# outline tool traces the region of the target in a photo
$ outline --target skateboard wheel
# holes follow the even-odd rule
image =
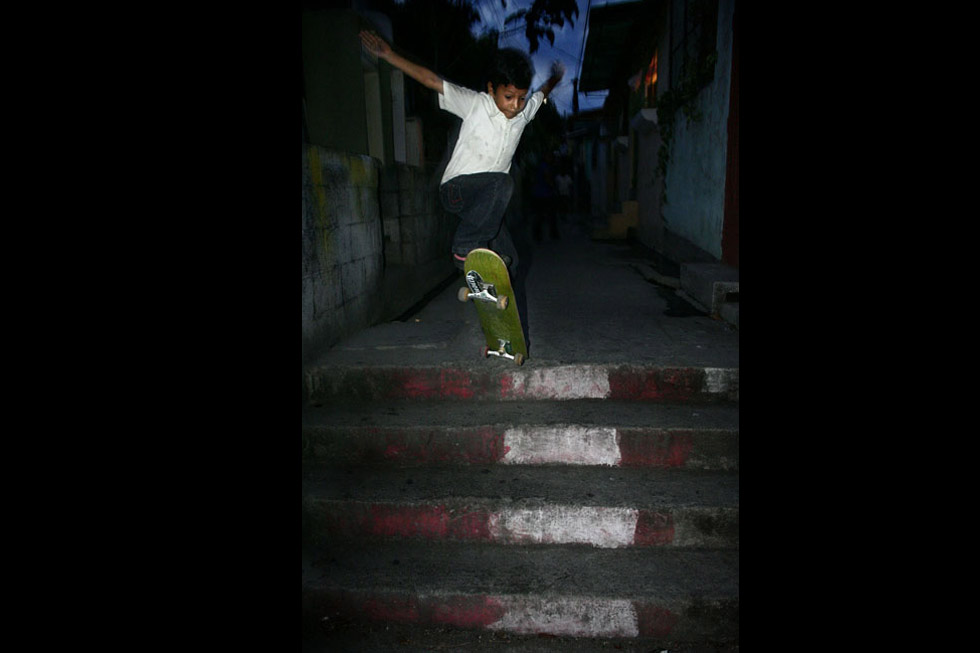
[[[484,346],[482,349],[481,353],[483,358],[488,358],[490,354],[489,355],[489,351],[490,351],[488,347]]]
[[[464,302],[468,301],[470,293],[468,287],[461,287],[457,293],[457,297],[459,301]]]
[[[508,304],[508,298],[505,294],[504,296],[500,296],[497,300],[496,305],[499,310],[505,310]]]
[[[514,357],[514,360],[517,366],[522,366],[524,362],[524,357],[521,353],[517,353]]]

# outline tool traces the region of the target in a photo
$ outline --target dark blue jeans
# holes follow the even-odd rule
[[[459,217],[460,221],[453,240],[452,249],[454,255],[463,258],[473,249],[488,247],[499,254],[509,256],[512,260],[510,267],[513,272],[517,266],[517,253],[503,219],[504,214],[512,195],[514,187],[513,179],[506,173],[478,173],[454,177],[440,186],[440,199],[445,209]]]

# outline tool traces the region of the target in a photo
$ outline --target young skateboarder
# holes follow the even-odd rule
[[[550,77],[539,90],[528,96],[534,69],[526,53],[513,49],[500,49],[487,75],[486,92],[474,91],[446,81],[430,70],[407,60],[393,51],[390,45],[376,34],[364,31],[360,33],[361,42],[367,50],[397,68],[416,81],[438,93],[439,107],[462,118],[459,136],[440,183],[440,199],[446,210],[459,216],[460,220],[452,245],[452,256],[457,267],[462,270],[465,257],[472,249],[494,246],[507,262],[513,276],[517,266],[517,255],[502,219],[513,191],[513,181],[509,173],[513,156],[525,128],[534,117],[564,74],[564,68],[558,60],[552,64]]]

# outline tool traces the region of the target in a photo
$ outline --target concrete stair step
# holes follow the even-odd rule
[[[657,653],[664,650],[673,653],[739,653],[738,643],[711,642],[683,643],[668,639],[653,640],[646,638],[586,638],[554,635],[549,633],[521,635],[502,630],[453,628],[440,625],[417,625],[395,622],[356,621],[339,617],[310,623],[304,630],[304,653],[321,653],[325,651],[394,651],[400,653],[431,653],[435,651],[505,651],[509,653],[593,653],[597,651],[615,651],[619,653]]]
[[[696,402],[738,401],[739,369],[697,366],[610,365],[594,364],[550,365],[530,364],[520,367],[502,360],[489,363],[485,361],[450,363],[436,365],[312,365],[304,370],[304,399],[314,405],[335,401],[386,401],[404,399],[473,399],[502,401],[600,399],[629,401]]]
[[[302,414],[303,457],[306,462],[367,463],[410,465],[439,464],[482,465],[594,465],[614,467],[656,467],[736,471],[738,467],[738,406],[729,403],[700,405],[586,400],[521,402],[483,401],[475,411],[471,402],[449,401],[405,401],[383,403],[341,402],[318,407],[306,406]]]
[[[727,317],[730,323],[732,314],[737,324],[737,317],[739,286],[739,270],[720,263],[683,263],[680,270],[680,282],[681,290],[689,301],[692,301],[711,315],[718,317]],[[721,313],[725,309],[725,316]]]
[[[367,546],[360,542],[338,542],[304,559],[303,580],[304,623],[380,623],[462,629],[509,635],[546,635],[563,637],[647,639],[686,642],[738,642],[738,551],[728,550],[635,549],[594,549],[582,547],[505,547],[466,543],[437,546],[427,543],[385,542]]]
[[[482,541],[505,545],[534,544],[580,544],[603,548],[662,546],[677,547],[732,548],[738,547],[738,475],[733,473],[678,470],[611,469],[596,467],[566,468],[525,466],[484,468],[478,472],[466,467],[386,468],[375,466],[318,466],[304,471],[304,514],[308,536],[319,542],[341,537],[364,538],[403,538],[433,541]]]

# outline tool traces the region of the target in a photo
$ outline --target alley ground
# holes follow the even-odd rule
[[[650,251],[623,241],[593,241],[589,223],[565,221],[561,225],[561,238],[537,242],[519,231],[514,235],[521,252],[521,269],[514,281],[521,316],[528,338],[530,357],[525,366],[568,364],[639,364],[738,368],[739,331],[726,322],[713,319],[681,298],[672,286],[657,282],[675,271],[657,265]],[[458,301],[455,294],[463,284],[460,275],[414,312],[403,316],[403,321],[395,321],[369,328],[338,344],[322,358],[331,364],[434,365],[478,360],[483,341],[475,309]],[[487,365],[506,365],[506,360],[490,360]]]

